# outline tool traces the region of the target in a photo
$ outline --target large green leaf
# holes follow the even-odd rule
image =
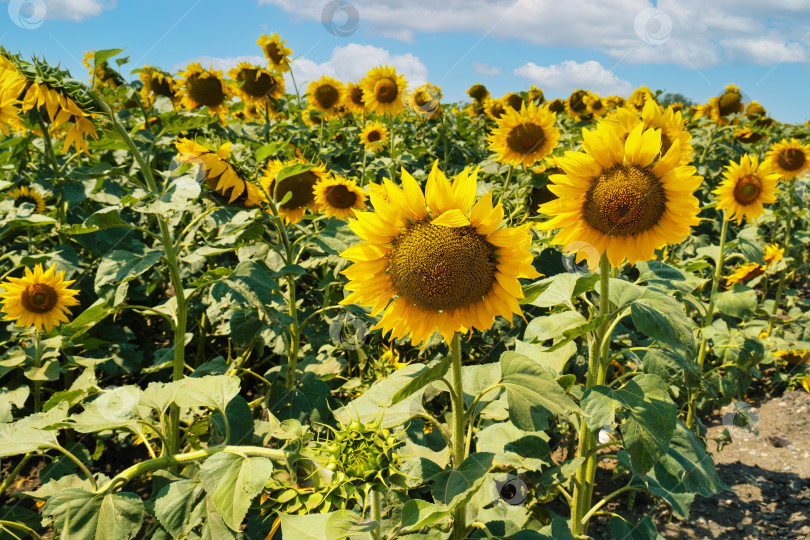
[[[401,513],[401,526],[405,532],[418,530],[424,527],[432,525],[449,514],[452,511],[443,506],[420,499],[410,499],[403,505]]]
[[[405,375],[400,374],[400,376],[410,379],[395,393],[391,399],[391,405],[395,405],[424,387],[431,382],[441,379],[447,373],[452,361],[452,357],[448,356],[440,360],[435,361],[428,365],[418,364],[419,369]]]
[[[548,417],[553,416],[564,416],[579,409],[575,403],[568,397],[552,375],[528,357],[508,351],[501,356],[500,361],[502,378],[501,382],[507,393],[510,420],[519,428],[526,431],[545,431],[548,427]]]
[[[43,430],[19,424],[19,422],[11,424],[0,424],[0,457],[4,457],[24,454],[57,445],[56,432]]]
[[[431,491],[434,500],[451,508],[464,503],[480,488],[492,465],[494,454],[487,452],[476,452],[463,461],[459,467],[446,470],[434,477],[434,484]]]
[[[43,509],[43,515],[52,518],[56,527],[63,532],[63,537],[75,540],[127,540],[135,537],[142,525],[144,513],[144,505],[139,496],[133,493],[121,492],[113,494],[96,494],[77,488],[70,488],[59,492],[49,498]]]
[[[71,417],[73,429],[81,433],[89,433],[122,428],[137,429],[139,417],[138,412],[138,406],[140,399],[140,388],[133,385],[128,385],[104,392],[99,395],[91,402],[86,405],[84,411]]]
[[[95,289],[97,293],[104,287],[117,283],[130,281],[148,270],[158,262],[164,253],[162,249],[147,249],[140,253],[121,250],[116,250],[104,257],[99,265],[95,280]]]
[[[731,290],[724,291],[716,294],[715,299],[715,304],[719,312],[736,318],[743,319],[752,315],[756,310],[758,302],[756,292],[752,289],[742,284],[736,283]]]
[[[677,300],[662,293],[648,289],[636,300],[631,304],[631,313],[634,324],[639,331],[663,343],[676,347],[680,347],[691,351],[695,350],[694,336],[691,322],[685,315],[683,307]]]
[[[209,375],[202,377],[191,377],[183,379],[175,394],[174,401],[181,407],[203,407],[225,411],[228,404],[240,391],[240,381],[237,377],[222,375]]]
[[[205,495],[203,486],[199,481],[185,480],[180,480],[171,483],[161,489],[155,502],[155,515],[165,529],[176,539],[182,538],[190,533],[193,528],[200,524],[202,520],[202,513],[195,511],[200,505],[202,499]]]
[[[211,295],[216,301],[220,301],[226,294],[230,294],[231,299],[240,306],[257,309],[262,315],[265,323],[270,324],[282,320],[282,314],[273,305],[284,305],[284,300],[277,293],[278,287],[271,271],[264,264],[253,261],[244,261],[238,264],[231,275],[216,282],[211,289]]]
[[[281,522],[281,529],[284,540],[341,540],[346,538],[367,540],[371,538],[369,532],[376,523],[372,521],[361,522],[355,512],[345,511],[338,511],[322,514],[296,515],[280,514]]]
[[[650,517],[645,517],[640,520],[638,524],[633,525],[629,523],[620,516],[615,516],[610,519],[609,528],[615,540],[664,540],[664,538],[659,534],[653,521]]]
[[[676,493],[692,492],[707,496],[729,489],[727,485],[718,476],[714,462],[711,456],[707,454],[704,445],[695,435],[693,431],[688,428],[679,420],[665,454],[654,468],[655,479],[666,489]]]
[[[228,452],[220,452],[208,458],[202,466],[200,473],[203,486],[211,498],[226,524],[233,530],[238,530],[247,513],[253,498],[260,494],[273,471],[273,464],[269,459],[262,457],[247,457]]]
[[[425,374],[427,368],[420,364],[410,364],[392,373],[386,378],[376,382],[364,393],[359,397],[351,401],[334,413],[335,417],[343,423],[347,424],[356,419],[363,423],[381,419],[383,426],[389,428],[399,425],[424,412],[422,404],[422,397],[425,391],[424,387],[414,391],[410,395],[403,397],[404,389],[410,386],[419,374]],[[394,404],[393,400],[396,395],[402,400]]]
[[[0,424],[10,423],[13,419],[12,412],[12,406],[19,408],[23,407],[30,393],[30,388],[27,386],[22,386],[13,390],[9,390],[5,388],[0,388]]]
[[[552,339],[556,340],[562,338],[565,331],[570,330],[587,323],[587,320],[579,313],[575,311],[564,311],[546,316],[538,317],[531,320],[524,331],[524,339],[528,341],[536,341],[541,342]]]

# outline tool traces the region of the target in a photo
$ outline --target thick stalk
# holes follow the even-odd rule
[[[452,385],[451,400],[453,408],[453,465],[457,469],[465,459],[465,434],[464,430],[465,424],[464,404],[461,365],[461,355],[460,334],[456,332],[451,341],[450,346],[452,377]],[[453,537],[456,540],[463,538],[466,532],[465,513],[464,505],[459,505],[454,512]]]
[[[373,521],[377,522],[377,527],[371,532],[372,540],[381,540],[382,536],[382,500],[381,493],[375,490],[371,492],[371,517]]]
[[[795,178],[790,184],[788,199],[788,213],[786,223],[786,230],[784,244],[784,256],[786,259],[789,255],[791,238],[793,211],[793,202],[795,183]],[[789,269],[786,267],[781,271],[771,317],[768,328],[769,335],[773,328],[775,316],[778,312],[784,289],[785,280]]]

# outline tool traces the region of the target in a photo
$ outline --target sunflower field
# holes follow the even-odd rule
[[[643,86],[624,98],[580,90],[549,102],[535,86],[496,98],[480,83],[470,86],[466,103],[446,103],[436,84],[411,85],[391,66],[377,66],[358,82],[323,77],[299,88],[290,70],[293,53],[277,34],[258,39],[266,65],[239,64],[226,74],[195,62],[176,75],[152,66],[131,67],[118,49],[88,52],[89,84],[40,58],[26,59],[0,48],[0,313],[0,538],[131,539],[513,539],[659,538],[655,519],[625,512],[636,495],[675,519],[687,519],[694,499],[727,490],[712,460],[734,430],[713,441],[706,437],[706,416],[762,387],[810,388],[810,321],[807,127],[778,123],[732,83],[706,104],[690,107]],[[622,487],[605,491],[596,474],[609,474]]]

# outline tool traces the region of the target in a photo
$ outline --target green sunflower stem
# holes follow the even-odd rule
[[[380,492],[374,490],[370,492],[371,498],[371,517],[373,521],[377,522],[377,527],[371,532],[372,540],[381,540],[382,536],[382,497]]]
[[[460,334],[456,332],[451,341],[450,346],[452,377],[452,386],[451,399],[453,410],[453,465],[457,469],[465,459],[465,420],[461,366],[461,355]],[[458,540],[464,538],[466,530],[465,515],[465,505],[459,505],[454,511],[453,539]]]
[[[291,390],[295,384],[297,363],[299,351],[300,333],[300,328],[298,324],[296,304],[295,283],[292,275],[288,275],[286,279],[288,290],[288,303],[289,313],[293,320],[289,327],[290,341],[286,377],[285,383],[288,390]]]
[[[389,151],[389,155],[391,162],[389,170],[391,181],[394,181],[394,175],[396,170],[395,157],[395,133],[394,129],[395,119],[395,115],[391,114],[389,116],[389,143],[390,147]]]
[[[361,187],[365,185],[365,176],[367,160],[367,155],[368,151],[364,148],[363,149],[363,154],[361,172],[361,176],[359,184]]]
[[[507,176],[503,185],[500,196],[500,200],[502,201],[507,190],[511,182],[512,177],[514,172],[514,166],[510,164]]]
[[[717,263],[713,277],[711,292],[709,303],[701,330],[700,346],[697,361],[699,371],[702,372],[708,347],[708,342],[702,330],[711,325],[715,307],[715,297],[718,289],[725,258],[725,247],[729,221],[725,212],[722,216],[722,223],[719,253]],[[699,392],[690,393],[686,423],[687,427],[693,430],[696,419],[696,405]]]
[[[790,187],[788,191],[788,214],[786,220],[786,228],[784,244],[784,255],[785,259],[789,256],[792,227],[794,194],[795,186],[795,178],[790,183]],[[778,312],[784,290],[784,287],[788,269],[787,267],[781,271],[771,316],[768,328],[768,335],[773,329],[775,318]]]
[[[38,369],[41,367],[42,357],[41,332],[35,329],[34,334],[35,353],[34,356],[34,367]],[[37,413],[41,412],[42,408],[41,401],[41,393],[42,381],[38,380],[34,380],[34,412]]]
[[[577,456],[586,458],[576,475],[571,503],[571,532],[576,538],[587,533],[587,522],[584,518],[590,512],[597,461],[596,452],[592,451],[596,445],[595,431],[586,422],[583,417],[582,421]],[[586,382],[586,390],[596,385],[603,384],[606,377],[609,358],[610,320],[605,320],[597,329],[595,334],[591,337],[589,347],[589,361]],[[609,289],[609,283],[611,266],[604,252],[600,260],[600,302],[599,315],[606,314],[610,312]]]
[[[268,145],[271,141],[270,117],[269,114],[269,101],[265,101],[264,115],[265,117],[265,134],[266,142]]]

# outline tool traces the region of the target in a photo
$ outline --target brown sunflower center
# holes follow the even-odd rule
[[[58,302],[58,294],[56,290],[49,285],[41,283],[35,283],[26,287],[21,296],[21,304],[28,312],[41,313],[45,313],[51,311]]]
[[[641,233],[650,229],[658,223],[666,208],[666,194],[661,182],[650,170],[634,165],[616,164],[596,178],[587,192],[583,208],[583,217],[587,223],[604,234],[612,236],[629,236]]]
[[[329,84],[324,84],[317,88],[314,93],[314,97],[318,104],[324,109],[331,109],[337,104],[340,98],[340,94],[337,88]]]
[[[374,94],[377,101],[381,103],[391,103],[397,98],[398,90],[396,82],[388,77],[381,79],[375,83],[374,90]]]
[[[165,77],[157,76],[150,77],[149,86],[153,93],[160,96],[173,97],[173,93],[169,83]]]
[[[195,74],[187,79],[187,85],[189,96],[196,102],[202,105],[210,107],[215,107],[221,105],[224,101],[226,96],[223,91],[221,82],[218,77],[210,76],[203,79],[199,74]]]
[[[495,248],[471,226],[461,227],[446,227],[432,224],[426,220],[414,223],[392,241],[392,249],[388,257],[387,270],[399,294],[420,308],[436,312],[456,309],[478,302],[490,292],[495,281],[496,261]]]
[[[719,111],[720,115],[725,116],[735,113],[741,112],[741,95],[737,92],[726,92],[721,95],[719,102]]]
[[[545,135],[543,130],[539,125],[528,123],[521,123],[513,128],[509,133],[507,137],[506,143],[509,149],[518,154],[528,154],[534,152],[542,146],[545,140]]]
[[[558,113],[564,111],[564,104],[562,100],[560,99],[556,99],[552,101],[551,101],[549,105],[549,110],[552,112]]]
[[[272,42],[265,45],[265,52],[267,57],[276,65],[280,65],[285,58],[278,44]]]
[[[265,97],[274,89],[277,84],[275,78],[268,74],[255,69],[243,69],[237,75],[237,81],[242,83],[241,88],[246,94],[252,97],[257,98]]]
[[[291,199],[281,205],[281,209],[291,210],[303,207],[311,203],[314,198],[314,193],[313,188],[319,178],[311,171],[307,171],[284,178],[280,181],[277,190],[277,200],[283,200],[287,193],[291,193]]]
[[[344,185],[339,185],[328,186],[325,191],[325,197],[330,206],[340,209],[350,208],[354,205],[357,199],[357,194],[349,189]]]
[[[789,171],[800,170],[805,163],[806,157],[803,151],[797,148],[789,148],[777,154],[777,164],[784,170]]]
[[[585,91],[579,90],[571,94],[569,98],[569,106],[573,111],[578,113],[586,110],[587,106],[584,101],[584,97],[587,95]]]
[[[363,89],[359,86],[354,86],[350,88],[349,96],[351,101],[356,105],[363,107],[364,106],[363,99]]]
[[[505,110],[503,105],[500,101],[495,103],[494,103],[490,109],[490,112],[493,118],[498,119],[504,114]]]
[[[20,207],[23,203],[27,203],[31,204],[36,207],[38,205],[38,201],[33,197],[29,195],[19,195],[14,198],[14,207]]]
[[[469,94],[473,99],[478,100],[482,100],[487,97],[488,91],[484,85],[478,84],[474,84],[469,90]]]
[[[371,130],[367,135],[367,140],[370,142],[376,142],[380,141],[382,137],[380,131],[378,130]]]
[[[516,110],[519,111],[524,102],[523,98],[519,95],[513,93],[508,95],[506,99],[507,105]]]
[[[747,205],[757,200],[762,190],[762,185],[759,179],[753,175],[745,175],[737,181],[734,191],[734,197],[739,204]]]

